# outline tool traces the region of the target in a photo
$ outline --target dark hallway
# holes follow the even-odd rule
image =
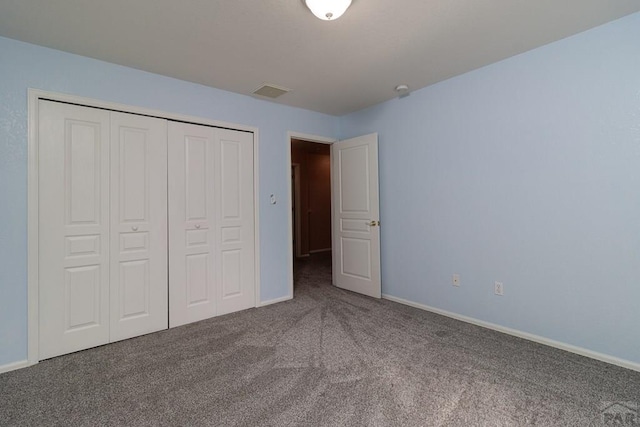
[[[332,251],[311,254],[308,257],[296,258],[294,262],[294,298],[302,282],[306,286],[317,288],[321,286],[332,286],[332,264],[331,257]]]

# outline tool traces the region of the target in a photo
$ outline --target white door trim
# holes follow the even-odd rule
[[[287,160],[286,164],[288,188],[288,197],[287,201],[288,205],[288,243],[289,251],[288,255],[289,259],[289,293],[283,300],[293,299],[293,286],[294,288],[293,271],[294,267],[293,262],[294,253],[293,246],[293,222],[292,189],[290,184],[291,178],[291,170],[292,160],[291,155],[292,139],[297,139],[317,143],[332,144],[338,141],[338,139],[289,131],[287,135]],[[333,232],[332,234],[332,247],[333,245]]]
[[[28,228],[27,232],[28,250],[28,258],[27,262],[28,270],[28,350],[26,366],[38,363],[39,355],[39,308],[38,304],[39,286],[38,268],[39,264],[38,254],[39,249],[38,210],[39,191],[38,184],[38,164],[39,138],[38,134],[39,114],[38,108],[39,100],[43,99],[146,116],[151,116],[170,120],[187,122],[201,125],[239,130],[253,133],[254,177],[255,267],[255,307],[260,306],[260,251],[259,228],[259,132],[257,127],[237,124],[157,110],[65,94],[28,88]]]

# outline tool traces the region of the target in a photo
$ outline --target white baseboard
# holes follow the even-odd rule
[[[486,328],[521,338],[541,344],[556,348],[618,366],[640,372],[640,363],[634,362],[569,344],[557,341],[533,334],[502,326],[455,313],[396,297],[383,293],[382,298],[405,305],[420,309]]]
[[[293,295],[288,295],[286,296],[270,300],[260,302],[257,307],[262,307],[282,302],[287,301],[293,299]]]
[[[309,253],[312,254],[324,252],[328,252],[332,250],[331,246],[330,248],[318,249],[314,250],[310,250]]]
[[[22,360],[24,361],[20,361],[7,364],[3,365],[0,366],[0,374],[11,371],[27,367],[32,365],[35,363],[29,363],[29,361],[27,360]]]

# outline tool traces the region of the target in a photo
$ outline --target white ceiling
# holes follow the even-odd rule
[[[249,94],[265,82],[293,89],[275,102],[336,115],[352,112],[392,98],[396,84],[406,83],[414,90],[571,35],[640,10],[639,0],[356,0],[342,18],[329,22],[316,19],[300,0],[0,0],[0,35],[243,94]]]

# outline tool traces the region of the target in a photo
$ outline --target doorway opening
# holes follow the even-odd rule
[[[299,138],[290,137],[291,161],[291,182],[292,254],[293,280],[294,292],[302,277],[308,278],[312,277],[318,281],[331,283],[332,215],[331,198],[331,166],[330,143],[317,142]]]

